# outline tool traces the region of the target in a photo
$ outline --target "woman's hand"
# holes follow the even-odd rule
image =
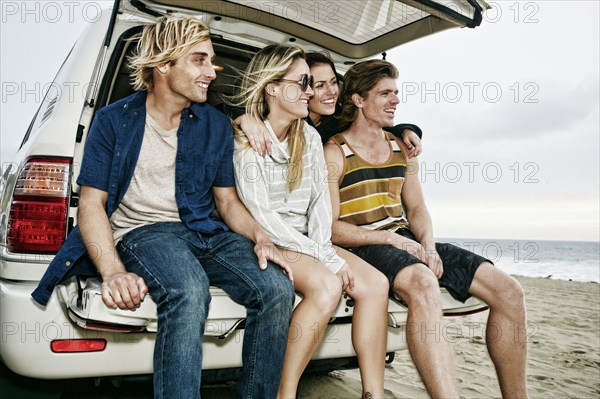
[[[263,270],[267,268],[268,261],[271,261],[279,266],[288,277],[293,284],[294,279],[291,267],[278,247],[274,245],[270,239],[265,234],[261,232],[255,244],[254,251],[259,261],[259,267]]]
[[[354,288],[354,275],[346,262],[342,267],[336,274],[340,279],[342,284],[342,291],[352,291]]]
[[[403,141],[408,151],[406,155],[409,159],[416,157],[420,155],[422,151],[422,147],[421,140],[417,134],[413,131],[409,129],[405,129],[403,133]]]
[[[271,154],[271,140],[267,129],[262,122],[245,114],[244,114],[235,119],[235,123],[239,125],[241,129],[248,139],[253,150],[263,157],[267,154]]]

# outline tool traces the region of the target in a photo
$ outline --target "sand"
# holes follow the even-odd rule
[[[598,284],[534,278],[516,277],[525,289],[528,314],[527,340],[528,344],[527,379],[530,398],[600,398],[600,288]],[[483,332],[488,311],[474,315],[457,318],[446,318],[445,322],[464,326],[461,336],[451,337],[456,367],[456,375],[461,398],[496,398],[501,396],[493,366],[487,353]],[[359,398],[361,391],[358,369],[331,373],[324,376],[312,376],[302,379],[299,391],[299,398]],[[410,359],[408,351],[397,352],[394,362],[386,367],[385,382],[386,398],[428,398],[427,394]]]

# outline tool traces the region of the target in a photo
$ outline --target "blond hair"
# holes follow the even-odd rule
[[[238,94],[232,98],[233,105],[244,107],[246,115],[261,121],[266,120],[270,110],[266,95],[266,88],[268,84],[277,82],[283,78],[296,60],[305,58],[305,53],[301,48],[294,46],[269,45],[258,52],[252,59],[243,75]],[[306,140],[304,134],[304,119],[297,119],[290,124],[286,133],[288,138],[290,153],[290,166],[288,170],[288,190],[293,191],[302,180],[303,172],[303,155],[306,145]],[[236,141],[248,145],[247,137],[239,127],[234,126]]]
[[[387,78],[398,79],[398,71],[394,65],[387,61],[381,60],[367,60],[354,65],[345,73],[340,97],[341,105],[341,111],[338,119],[340,128],[345,129],[357,118],[358,112],[358,108],[352,100],[352,94],[358,94],[361,98],[366,98],[370,90],[383,78]]]
[[[210,39],[210,32],[208,26],[197,19],[186,17],[161,17],[153,24],[145,26],[141,34],[135,37],[139,39],[136,53],[129,58],[129,65],[131,69],[131,82],[134,90],[146,90],[150,93],[154,87],[153,71],[156,67],[167,64],[174,65],[190,48],[203,41]]]

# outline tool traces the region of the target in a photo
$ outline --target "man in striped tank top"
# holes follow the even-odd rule
[[[524,295],[521,286],[511,277],[493,266],[489,260],[451,244],[436,243],[433,237],[432,221],[425,203],[418,175],[418,159],[406,159],[404,144],[381,128],[393,125],[395,111],[399,102],[396,81],[399,72],[387,61],[371,60],[356,64],[346,73],[342,90],[342,111],[339,122],[346,130],[332,138],[325,146],[325,155],[329,168],[329,184],[334,217],[332,242],[347,248],[377,268],[389,278],[390,295],[405,301],[409,310],[407,336],[407,343],[413,361],[430,395],[436,398],[458,397],[450,349],[447,342],[428,332],[435,331],[442,324],[442,311],[439,287],[445,287],[454,298],[464,302],[472,295],[484,300],[490,307],[487,329],[487,348],[496,369],[502,397],[527,398],[525,375],[526,360]]]

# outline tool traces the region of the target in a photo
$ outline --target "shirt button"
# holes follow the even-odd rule
[[[65,266],[71,266],[71,262],[69,261],[68,260],[65,264],[67,265]]]
[[[189,116],[190,119],[193,119],[193,115],[191,113]]]

